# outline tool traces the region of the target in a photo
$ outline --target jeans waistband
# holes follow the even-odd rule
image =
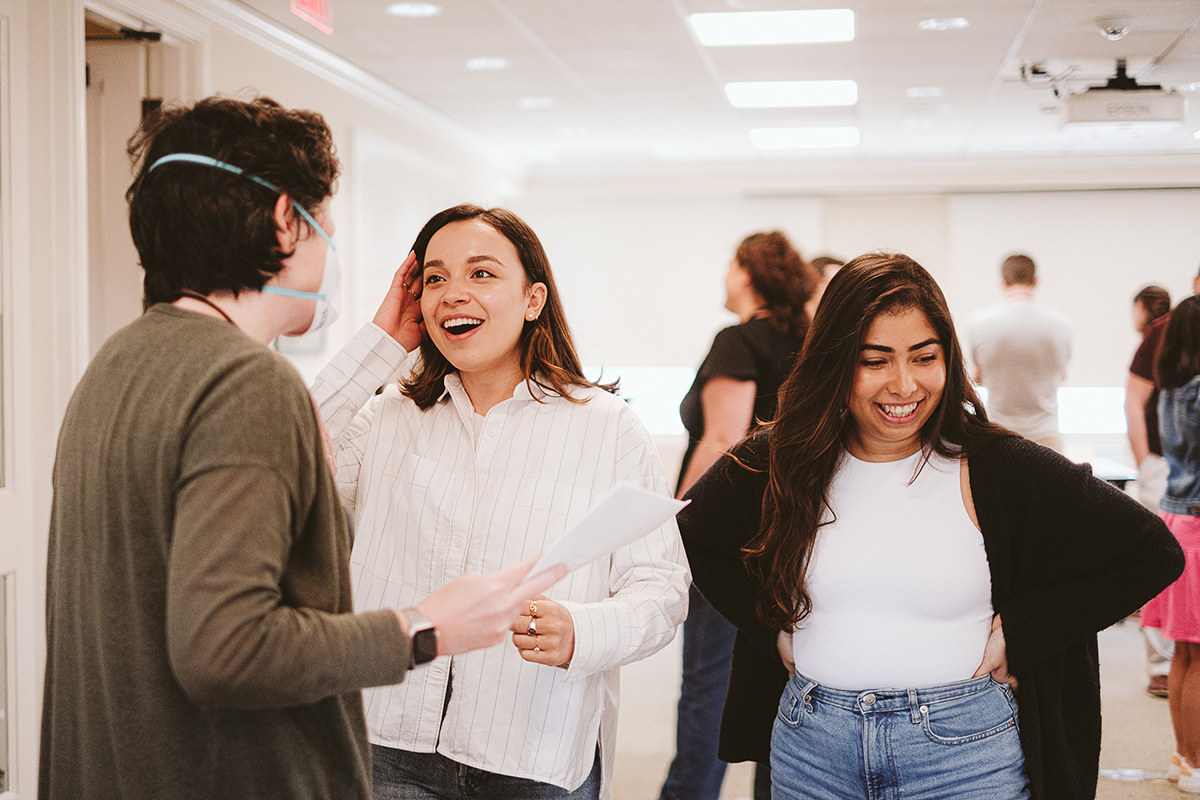
[[[885,713],[905,710],[916,716],[921,706],[968,696],[985,691],[994,683],[989,675],[930,687],[902,689],[890,688],[869,689],[856,691],[827,687],[797,672],[790,679],[791,687],[806,705],[811,698],[819,702],[864,714]]]
[[[1160,510],[1168,513],[1191,516],[1200,516],[1200,498],[1178,498],[1167,495],[1160,499],[1159,504]]]

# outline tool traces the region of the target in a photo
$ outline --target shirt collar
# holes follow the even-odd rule
[[[438,399],[439,403],[449,395],[457,407],[465,412],[474,413],[473,406],[463,386],[461,378],[457,372],[452,372],[443,377],[444,388]],[[551,396],[543,387],[534,381],[522,380],[513,390],[512,399],[516,401],[536,401],[540,402]]]

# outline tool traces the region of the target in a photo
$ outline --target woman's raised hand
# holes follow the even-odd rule
[[[1000,615],[996,614],[993,618],[990,635],[986,644],[982,662],[973,677],[981,677],[990,673],[992,679],[999,683],[1008,683],[1011,689],[1016,692],[1018,684],[1017,679],[1008,672],[1007,664],[1006,645]]]
[[[526,602],[526,607],[510,628],[512,632],[512,641],[522,658],[529,662],[565,668],[569,666],[574,651],[575,641],[573,621],[568,611],[560,604],[540,596]]]
[[[420,270],[415,254],[410,252],[395,274],[389,289],[374,318],[373,322],[401,345],[407,351],[411,352],[418,347],[425,333],[424,324],[419,301],[421,288],[419,284]]]

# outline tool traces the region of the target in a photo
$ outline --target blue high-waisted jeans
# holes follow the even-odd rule
[[[1008,685],[996,683],[989,676],[922,689],[849,691],[827,688],[799,674],[793,675],[783,692],[772,735],[771,758],[773,796],[792,800],[1025,800],[1029,797],[1018,727],[1017,703]]]

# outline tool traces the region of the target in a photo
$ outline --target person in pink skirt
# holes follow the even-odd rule
[[[1179,541],[1186,555],[1184,574],[1144,607],[1142,626],[1160,629],[1165,637],[1177,641],[1170,670],[1168,700],[1176,743],[1169,774],[1183,792],[1200,794],[1200,297],[1192,296],[1184,300],[1171,312],[1156,362],[1156,377],[1161,389],[1159,400],[1159,422],[1163,453],[1169,469],[1166,493],[1160,503],[1160,515]]]

